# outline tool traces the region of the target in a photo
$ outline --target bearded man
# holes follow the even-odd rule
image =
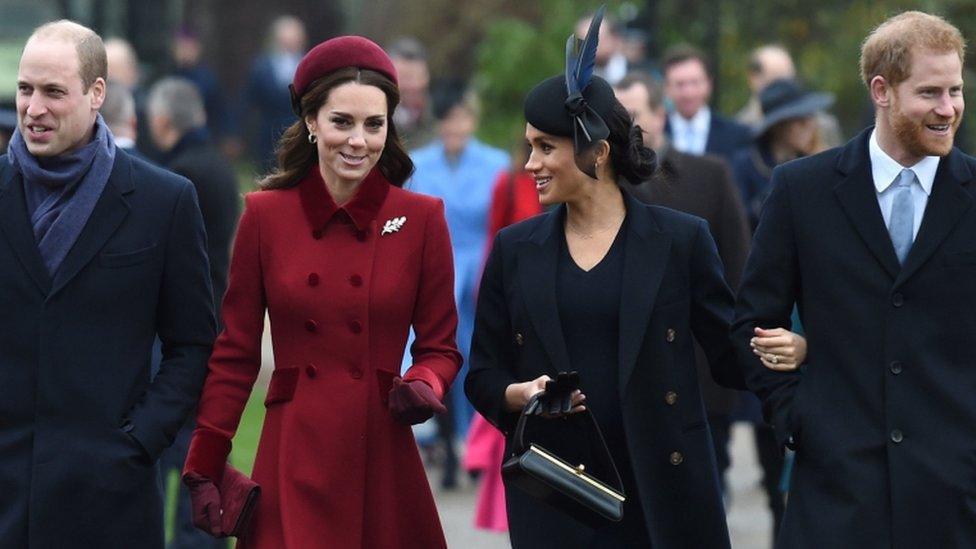
[[[944,19],[919,12],[906,12],[884,22],[869,35],[861,50],[861,73],[875,106],[876,123],[843,147],[777,167],[739,291],[734,335],[750,388],[758,394],[780,441],[794,447],[797,455],[791,493],[777,548],[973,548],[976,532],[976,369],[972,347],[976,339],[976,183],[976,160],[952,147],[954,135],[963,114],[963,40],[958,30]],[[793,304],[797,302],[810,347],[807,362],[798,369],[781,369],[775,347],[751,347],[756,328],[788,325]]]

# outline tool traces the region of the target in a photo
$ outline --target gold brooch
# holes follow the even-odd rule
[[[399,217],[393,218],[386,221],[381,232],[381,236],[393,233],[399,231],[406,221],[406,216],[401,216]]]

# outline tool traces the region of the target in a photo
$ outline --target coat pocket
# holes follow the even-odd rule
[[[151,257],[157,246],[155,243],[149,246],[135,251],[119,252],[104,252],[99,255],[99,265],[108,268],[117,268],[124,267],[141,263]]]
[[[266,398],[264,403],[266,407],[279,403],[286,402],[292,400],[297,384],[299,373],[299,366],[290,367],[275,369],[271,378]]]

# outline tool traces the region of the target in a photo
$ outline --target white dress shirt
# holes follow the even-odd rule
[[[929,196],[932,190],[940,159],[938,156],[927,156],[913,166],[902,166],[882,150],[877,140],[876,130],[873,130],[869,140],[869,154],[872,171],[872,176],[885,226],[890,229],[890,225],[895,191],[895,184],[901,171],[906,168],[911,169],[916,174],[916,183],[912,184],[910,188],[914,207],[913,239],[917,237]]]
[[[690,120],[684,118],[677,112],[672,113],[669,117],[673,145],[676,150],[688,154],[701,156],[705,153],[709,133],[711,116],[710,108],[706,106],[699,110]]]

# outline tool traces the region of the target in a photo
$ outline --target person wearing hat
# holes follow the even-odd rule
[[[819,128],[818,115],[834,103],[833,94],[806,91],[797,81],[790,79],[779,79],[768,84],[759,94],[763,118],[753,130],[754,140],[750,147],[739,151],[733,156],[732,163],[733,176],[739,186],[753,231],[758,224],[763,203],[769,192],[769,182],[774,168],[782,163],[819,152],[824,149],[819,138]]]
[[[265,401],[266,417],[252,477],[262,489],[252,520],[242,536],[245,547],[437,548],[446,544],[410,426],[445,410],[441,402],[461,363],[455,340],[457,322],[451,249],[442,201],[401,189],[414,167],[399,141],[391,116],[398,100],[396,73],[387,55],[373,41],[346,35],[315,46],[299,63],[291,89],[298,120],[281,136],[277,169],[261,181],[261,191],[248,194],[236,239],[222,314],[224,328],[214,348],[183,476],[193,493],[195,522],[217,536],[227,532],[219,524],[220,486],[231,441],[261,366],[261,339],[266,311],[270,319],[275,365]],[[398,372],[409,328],[417,334],[411,349],[413,364],[401,379]]]
[[[537,440],[552,453],[572,463],[595,464],[575,413],[592,411],[618,469],[626,499],[622,521],[588,525],[530,496],[515,484],[505,481],[512,546],[533,548],[730,547],[711,440],[698,384],[693,341],[698,340],[707,352],[714,378],[725,387],[745,387],[728,334],[734,299],[724,277],[714,241],[704,220],[666,208],[644,205],[619,188],[618,177],[634,185],[650,178],[657,162],[654,153],[643,145],[641,133],[604,79],[588,75],[599,13],[580,47],[581,59],[568,54],[566,74],[546,79],[531,90],[524,103],[529,158],[525,169],[533,174],[540,202],[554,209],[501,230],[495,238],[481,283],[465,390],[478,412],[510,438],[523,408],[559,372],[577,371],[580,385],[560,416],[571,421],[549,421],[538,427]],[[595,477],[608,480],[607,471],[594,470]]]

